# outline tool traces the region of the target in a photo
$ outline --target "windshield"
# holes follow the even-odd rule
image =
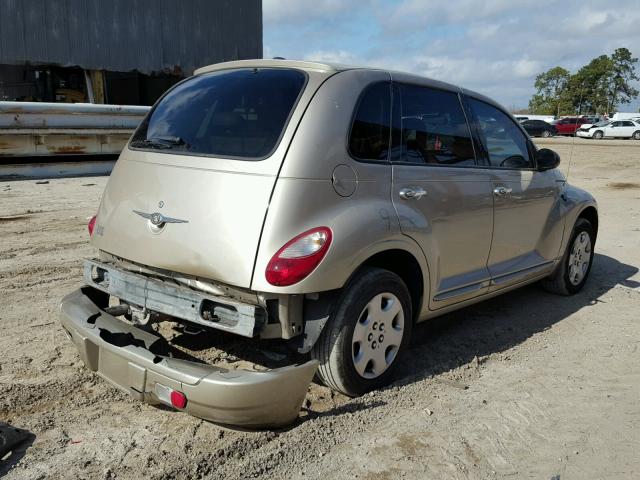
[[[289,69],[261,69],[254,68],[220,71],[194,77],[178,85],[167,93],[154,108],[136,132],[130,144],[133,149],[152,149],[170,153],[231,157],[258,160],[267,157],[275,150],[289,117],[306,82],[306,75],[300,71]]]

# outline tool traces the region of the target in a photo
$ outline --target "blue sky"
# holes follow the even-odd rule
[[[525,108],[532,94],[535,75],[559,64],[572,72],[598,55],[609,54],[619,47],[628,47],[636,57],[640,56],[640,0],[558,1],[537,0],[263,0],[265,58],[280,56],[290,59],[303,59],[385,67],[419,74],[461,85],[488,95],[508,107]],[[620,111],[639,111],[640,99],[620,107]]]

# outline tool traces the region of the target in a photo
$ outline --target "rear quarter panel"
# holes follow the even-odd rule
[[[402,249],[412,254],[421,266],[426,290],[428,290],[428,269],[424,255],[416,242],[401,234],[397,217],[390,200],[391,166],[385,162],[364,163],[355,160],[348,154],[347,143],[353,112],[361,92],[366,85],[380,81],[390,81],[389,74],[381,71],[349,70],[331,77],[318,91],[299,126],[283,165],[273,193],[258,252],[252,284],[254,290],[283,293],[309,293],[341,288],[357,268],[375,253],[390,249]],[[266,282],[265,269],[273,254],[289,240],[304,231],[317,226],[327,226],[333,230],[333,241],[323,261],[307,278],[290,287],[275,287]],[[332,176],[337,165],[344,165],[353,172],[355,192],[349,196],[341,196],[333,189]]]

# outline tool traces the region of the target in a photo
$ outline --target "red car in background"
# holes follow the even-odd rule
[[[581,117],[566,117],[559,120],[554,124],[556,131],[557,135],[575,135],[576,131],[585,123],[590,123],[588,119]]]

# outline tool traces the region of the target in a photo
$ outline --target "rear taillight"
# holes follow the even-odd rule
[[[265,273],[266,280],[273,286],[288,286],[297,283],[309,275],[321,261],[329,248],[332,238],[332,231],[327,227],[318,227],[300,234],[288,242],[272,257],[267,266]]]
[[[89,221],[87,226],[89,233],[90,237],[91,235],[92,237],[95,226],[97,217],[95,214]]]

